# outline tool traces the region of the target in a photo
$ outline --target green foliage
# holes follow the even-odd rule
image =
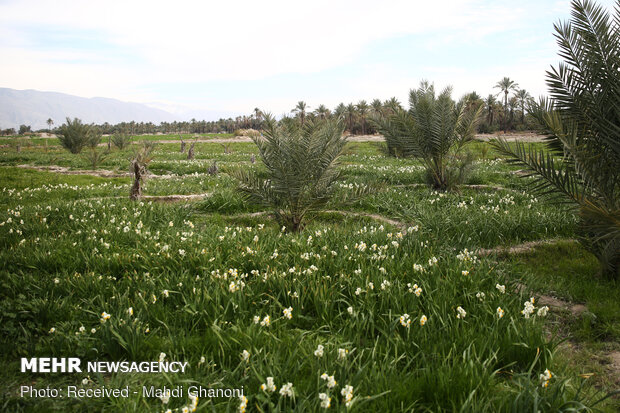
[[[81,120],[77,118],[71,119],[67,116],[65,124],[58,128],[58,138],[62,146],[73,154],[79,154],[85,146],[90,146],[93,141],[94,131],[91,125],[83,124]]]
[[[343,193],[354,193],[355,187],[382,182],[393,187],[361,199],[352,206],[360,216],[316,212],[302,233],[283,233],[259,204],[245,202],[235,180],[223,173],[212,176],[206,172],[214,160],[225,171],[243,167],[266,171],[261,161],[252,166],[248,158],[258,150],[253,143],[233,143],[234,153],[226,154],[218,143],[197,143],[197,159],[188,162],[178,151],[178,143],[160,144],[148,170],[167,176],[147,181],[149,195],[212,192],[204,201],[165,203],[120,199],[131,184],[129,178],[104,178],[85,175],[68,175],[14,167],[24,163],[87,169],[85,160],[58,148],[44,154],[41,141],[33,140],[34,147],[0,153],[0,173],[5,190],[0,202],[0,310],[4,317],[0,327],[0,359],[7,367],[0,374],[0,382],[6,390],[5,411],[179,411],[189,400],[172,397],[166,406],[158,399],[132,394],[144,385],[161,387],[199,383],[232,388],[244,387],[249,410],[312,412],[321,410],[318,394],[327,391],[332,399],[330,411],[347,411],[341,392],[346,384],[354,386],[354,402],[349,412],[448,411],[501,412],[590,408],[600,399],[595,384],[607,393],[616,384],[579,379],[578,374],[605,371],[598,353],[573,371],[565,368],[566,358],[554,351],[559,340],[546,335],[561,314],[551,309],[548,316],[523,317],[523,303],[533,295],[517,288],[521,283],[542,291],[554,290],[563,297],[570,270],[586,272],[560,258],[582,256],[582,247],[544,255],[527,267],[481,255],[475,262],[458,259],[459,251],[554,237],[574,237],[574,216],[560,207],[539,202],[523,190],[524,184],[492,150],[476,169],[477,183],[501,185],[508,189],[461,188],[461,192],[438,193],[422,186],[425,168],[416,160],[382,157],[374,142],[349,143],[338,160],[341,167],[335,195],[325,208],[343,210],[336,202]],[[20,374],[18,358],[73,354],[86,361],[157,360],[162,351],[168,360],[190,362],[185,374],[92,374],[86,388],[130,386],[130,398],[19,398],[19,386],[28,382],[39,388],[78,385],[88,375]],[[597,294],[571,295],[596,315],[590,327],[601,347],[617,336],[617,290],[597,285]],[[238,398],[200,398],[198,411],[239,411]],[[106,169],[127,168],[127,152],[113,151],[106,160]],[[272,394],[258,390],[270,375],[279,389]],[[295,401],[278,393],[286,382],[294,383]],[[617,412],[618,400],[607,399],[595,407]],[[542,386],[538,376],[548,368],[554,375],[547,388]],[[320,374],[334,375],[338,385],[329,390]],[[271,315],[271,326],[255,324],[252,317]],[[479,152],[487,142],[472,142],[466,149]],[[404,226],[371,217],[376,214],[401,221]],[[399,320],[406,312],[413,322],[408,329]],[[561,265],[558,270],[542,269],[540,263]],[[545,283],[548,271],[564,275]],[[313,355],[320,343],[325,348],[323,358]],[[457,319],[459,305],[468,313],[464,319]],[[419,297],[409,289],[416,283],[422,290]],[[252,354],[247,362],[239,357],[244,349]],[[103,310],[112,316],[104,323],[100,321]],[[344,359],[339,358],[338,348],[349,350]],[[506,314],[500,320],[496,312],[500,305]],[[596,308],[595,302],[605,303],[605,313]],[[425,326],[419,324],[422,313],[429,318]],[[231,292],[231,281],[244,288]],[[293,307],[291,320],[282,310]],[[502,294],[495,284],[506,284]],[[583,290],[575,283],[570,291]]]
[[[554,295],[569,302],[583,303],[588,310],[583,313],[566,321],[571,336],[590,343],[600,340],[610,342],[620,342],[620,281],[601,279],[595,283],[591,282],[593,278],[597,277],[600,267],[595,256],[584,249],[582,245],[574,241],[565,241],[547,245],[542,245],[532,251],[510,257],[518,272],[524,275],[524,283],[534,290],[544,292],[553,291]]]
[[[92,150],[95,150],[101,142],[102,135],[101,130],[98,126],[94,125],[91,125],[90,133],[87,141],[86,146]]]
[[[304,126],[293,123],[288,123],[278,126],[272,117],[266,117],[263,138],[253,138],[266,169],[266,173],[238,171],[233,175],[240,180],[240,189],[253,202],[273,208],[277,220],[289,230],[298,231],[303,227],[303,222],[308,212],[319,209],[329,201],[335,189],[334,184],[339,176],[337,161],[347,141],[342,136],[343,128],[340,122],[332,120],[316,121],[306,119]]]
[[[83,155],[85,159],[87,159],[91,166],[94,171],[98,166],[105,160],[109,153],[108,151],[99,151],[95,148],[92,148]]]
[[[31,132],[31,126],[22,124],[19,128],[18,134],[22,135],[27,133],[30,132]]]
[[[432,187],[441,190],[451,189],[462,181],[463,175],[457,171],[463,172],[462,161],[458,156],[465,144],[473,139],[476,127],[482,110],[481,105],[467,105],[465,99],[457,104],[451,99],[451,87],[445,89],[436,97],[434,87],[424,80],[418,89],[410,91],[410,109],[406,111],[397,107],[391,115],[384,117],[374,116],[373,121],[378,131],[384,135],[388,148],[388,152],[394,156],[412,157],[421,161],[425,167]]]
[[[573,19],[568,23],[555,25],[557,42],[560,47],[560,56],[566,60],[547,72],[547,81],[552,99],[530,105],[530,111],[549,136],[546,151],[539,150],[520,144],[512,146],[503,140],[496,142],[496,148],[516,162],[525,166],[532,171],[537,189],[546,194],[560,194],[578,207],[581,220],[583,242],[598,258],[604,274],[611,278],[619,276],[620,272],[620,42],[620,2],[613,20],[602,8],[587,0],[573,1]]]
[[[129,145],[130,145],[132,137],[131,136],[127,131],[126,132],[125,130],[114,133],[111,138],[112,144],[120,150],[126,149],[125,148]]]

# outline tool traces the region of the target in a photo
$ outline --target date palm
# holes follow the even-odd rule
[[[497,84],[493,87],[501,90],[498,94],[504,93],[504,108],[507,112],[508,106],[508,96],[510,91],[514,91],[518,90],[519,85],[508,77],[504,77],[503,79],[496,83]]]
[[[252,138],[258,148],[260,156],[266,169],[265,173],[257,172],[237,171],[232,174],[240,181],[239,189],[252,202],[272,208],[278,222],[292,232],[302,230],[308,213],[319,209],[329,201],[336,189],[335,183],[339,176],[338,159],[346,143],[346,139],[342,137],[343,128],[340,120],[309,120],[302,126],[297,123],[278,124],[273,118],[266,116],[263,138],[256,137]]]
[[[301,123],[302,127],[304,123],[306,115],[307,105],[304,101],[299,101],[296,106],[291,112],[295,113],[299,116]]]
[[[503,139],[495,143],[496,148],[515,162],[527,167],[535,178],[536,189],[546,194],[557,195],[575,206],[580,216],[581,242],[597,256],[601,265],[602,273],[609,278],[618,278],[620,271],[620,15],[620,1],[617,1],[613,19],[603,8],[588,0],[573,0],[572,5],[573,10],[570,22],[555,24],[555,35],[563,61],[546,72],[551,99],[530,105],[530,113],[541,124],[548,135],[546,150],[538,150],[531,145],[527,147],[521,143],[510,145]]]
[[[345,111],[344,114],[347,120],[347,127],[348,131],[352,134],[353,126],[353,120],[357,113],[357,112],[356,108],[354,104],[350,103],[345,107]]]
[[[140,199],[142,195],[142,185],[146,178],[148,172],[147,168],[152,159],[152,152],[154,151],[156,143],[154,142],[145,140],[135,152],[130,164],[130,171],[133,175],[133,184],[130,190],[130,199],[135,201]]]
[[[84,147],[88,146],[93,140],[94,131],[91,125],[83,124],[81,120],[77,118],[71,120],[68,116],[65,123],[57,129],[59,134],[58,139],[62,146],[74,154],[80,153]]]
[[[325,105],[322,104],[317,107],[314,112],[319,119],[325,119],[330,115],[330,111],[329,110]]]
[[[336,118],[344,118],[344,117],[346,110],[346,105],[345,107],[344,103],[341,103],[334,109],[333,113]]]
[[[380,99],[374,99],[370,104],[372,112],[375,115],[382,114],[383,112],[383,105]]]
[[[530,102],[532,98],[530,94],[524,89],[519,89],[516,94],[515,96],[517,99],[519,103],[519,105],[521,109],[521,123],[524,123],[525,119],[525,109],[526,107]]]
[[[458,105],[451,99],[451,87],[446,88],[436,97],[433,85],[423,81],[418,89],[410,91],[410,110],[399,109],[387,117],[374,117],[373,121],[378,131],[384,135],[390,153],[398,156],[411,157],[420,160],[425,168],[429,182],[434,189],[445,190],[451,189],[462,180],[464,170],[459,154],[465,144],[473,139],[483,105],[468,108],[463,99]]]
[[[360,100],[356,106],[358,114],[359,114],[362,128],[362,135],[365,135],[366,131],[366,118],[369,110],[369,106],[365,100]]]
[[[487,113],[487,121],[490,127],[493,124],[495,111],[495,107],[497,103],[495,96],[491,94],[489,94],[487,98],[485,100],[485,106]]]
[[[111,137],[111,143],[115,146],[120,150],[124,149],[131,144],[131,136],[126,128],[118,131],[114,133]]]
[[[384,102],[384,107],[388,109],[393,113],[397,112],[398,110],[402,109],[402,105],[401,104],[396,97],[392,97]]]
[[[493,87],[501,90],[498,94],[504,93],[504,114],[503,118],[504,122],[504,130],[507,131],[508,127],[508,119],[507,119],[509,112],[509,103],[508,96],[510,91],[514,91],[518,90],[519,85],[508,77],[504,77],[503,79],[496,83],[497,84]]]

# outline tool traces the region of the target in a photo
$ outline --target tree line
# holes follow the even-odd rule
[[[508,77],[504,77],[493,87],[499,91],[484,98],[474,91],[464,96],[461,100],[467,101],[469,105],[483,107],[484,116],[477,126],[477,133],[491,133],[514,130],[520,131],[534,128],[534,123],[527,109],[532,102],[532,97],[526,90],[520,89],[518,83]],[[362,100],[356,103],[341,103],[331,110],[323,103],[312,109],[303,101],[299,101],[290,113],[283,115],[280,121],[285,123],[294,119],[304,124],[306,120],[339,118],[344,120],[346,133],[354,135],[376,134],[378,129],[368,120],[376,116],[387,117],[404,108],[397,98],[393,97],[385,100],[375,99],[369,102]],[[266,124],[264,113],[256,107],[251,114],[213,121],[192,119],[188,121],[161,122],[159,125],[152,122],[122,122],[115,124],[106,123],[94,125],[101,134],[113,134],[121,132],[135,135],[160,133],[165,134],[177,134],[232,133],[241,129],[263,130]],[[0,134],[7,136],[18,134],[22,135],[34,132],[29,125],[21,125],[17,132],[14,128],[0,129]],[[48,128],[35,131],[58,133],[59,127],[53,128],[54,122],[50,117],[47,121]]]

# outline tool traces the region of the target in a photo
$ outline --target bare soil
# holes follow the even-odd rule
[[[515,246],[510,247],[500,246],[489,249],[481,249],[477,250],[477,255],[482,256],[486,256],[494,254],[503,255],[518,254],[528,252],[532,250],[538,246],[548,244],[553,244],[558,242],[567,241],[571,241],[571,239],[561,239],[552,239],[533,241],[526,242]]]
[[[131,176],[130,172],[124,173],[118,173],[108,170],[99,169],[97,170],[71,170],[67,167],[58,166],[54,165],[46,166],[39,166],[29,165],[23,164],[25,165],[18,165],[17,167],[26,169],[30,169],[40,171],[44,171],[51,172],[68,175],[89,175],[93,176],[110,178],[125,177]]]
[[[474,138],[484,141],[489,141],[498,138],[498,137],[506,139],[506,141],[511,142],[517,141],[529,143],[536,142],[541,142],[545,139],[546,135],[540,135],[534,132],[527,132],[510,132],[506,133],[500,132],[493,134],[476,134]]]

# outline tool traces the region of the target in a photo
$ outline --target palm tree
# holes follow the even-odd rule
[[[508,77],[504,77],[504,78],[495,84],[494,88],[500,89],[500,92],[497,94],[504,93],[504,107],[507,112],[508,105],[508,94],[513,90],[518,90],[519,85]]]
[[[465,96],[466,99],[473,102],[477,101],[482,100],[481,96],[476,93],[478,92],[472,91]]]
[[[337,164],[340,155],[346,143],[346,139],[342,136],[343,128],[339,119],[309,120],[304,128],[296,122],[278,123],[270,116],[266,116],[263,139],[253,138],[265,167],[265,172],[239,170],[232,173],[239,181],[239,190],[245,194],[248,199],[254,203],[272,208],[279,223],[291,231],[299,231],[303,228],[307,213],[321,209],[331,198],[337,189],[335,184],[340,174]]]
[[[620,99],[619,87],[620,81],[620,35],[620,7],[616,8],[613,18],[600,7],[588,0],[573,0],[571,22],[554,24],[560,56],[565,60],[547,71],[547,84],[552,98],[529,105],[529,112],[544,128],[548,135],[546,150],[538,150],[532,145],[526,148],[523,143],[509,144],[504,140],[495,141],[495,147],[514,162],[523,165],[533,173],[535,188],[543,193],[556,195],[573,204],[579,212],[581,243],[599,259],[602,273],[609,278],[620,278],[620,116],[618,110]]]
[[[347,120],[348,130],[350,134],[352,134],[353,124],[353,118],[355,117],[356,113],[356,109],[354,104],[351,103],[346,106],[344,115],[346,116]]]
[[[479,95],[474,91],[463,96],[462,100],[462,104],[463,104],[467,105],[467,109],[473,109],[484,105],[484,101],[482,99],[480,95]]]
[[[297,113],[300,118],[301,124],[302,125],[304,124],[306,113],[307,106],[305,102],[303,101],[299,101],[296,106],[292,111],[293,113]]]
[[[142,184],[146,178],[147,174],[147,167],[152,159],[152,153],[156,144],[155,142],[144,140],[139,149],[135,151],[133,158],[130,163],[130,172],[133,173],[133,184],[130,190],[130,200],[139,200],[142,195]]]
[[[48,118],[47,122],[46,120],[48,127],[48,131],[51,132],[51,126],[53,125],[54,121],[50,118]]]
[[[500,89],[500,91],[498,94],[504,93],[504,128],[507,132],[508,124],[507,120],[508,108],[508,95],[511,91],[518,90],[519,85],[508,77],[505,77],[499,81],[494,87]]]
[[[366,101],[362,100],[358,102],[357,106],[357,110],[361,120],[362,131],[362,135],[366,135],[366,116],[368,113],[369,107]]]
[[[320,119],[325,119],[329,116],[330,112],[328,108],[324,105],[322,104],[318,106],[318,107],[314,112],[319,118]]]
[[[490,127],[493,124],[495,108],[495,106],[497,102],[495,96],[491,94],[489,94],[485,101],[485,106],[487,113],[487,121]]]
[[[396,97],[391,97],[391,98],[385,101],[384,106],[386,108],[392,113],[396,113],[398,110],[402,109],[402,105],[401,104],[397,99]]]
[[[451,87],[445,89],[436,97],[434,86],[423,80],[418,89],[410,91],[410,107],[408,111],[401,109],[386,117],[372,118],[379,132],[383,134],[391,154],[420,160],[425,167],[428,180],[434,189],[445,190],[451,189],[463,180],[465,169],[471,162],[459,160],[459,153],[466,143],[473,139],[482,108],[481,105],[468,109],[464,101],[457,105],[451,98]]]
[[[524,89],[519,89],[516,94],[516,98],[517,98],[519,102],[519,106],[521,107],[521,123],[524,123],[525,106],[529,103],[532,98],[530,94]]]
[[[515,110],[518,106],[518,100],[516,96],[512,96],[509,100],[509,105],[508,103],[509,109],[509,124],[512,128],[514,118],[514,114]]]
[[[344,103],[341,103],[335,108],[333,113],[336,118],[344,118],[346,110]]]
[[[71,120],[68,116],[66,119],[66,124],[64,124],[58,129],[59,134],[58,139],[62,146],[74,154],[80,153],[85,146],[92,142],[93,132],[92,126],[87,124],[83,124],[81,120],[77,118]]]
[[[383,113],[383,105],[380,99],[374,99],[371,103],[370,105],[372,109],[372,111],[374,115],[381,114]]]

